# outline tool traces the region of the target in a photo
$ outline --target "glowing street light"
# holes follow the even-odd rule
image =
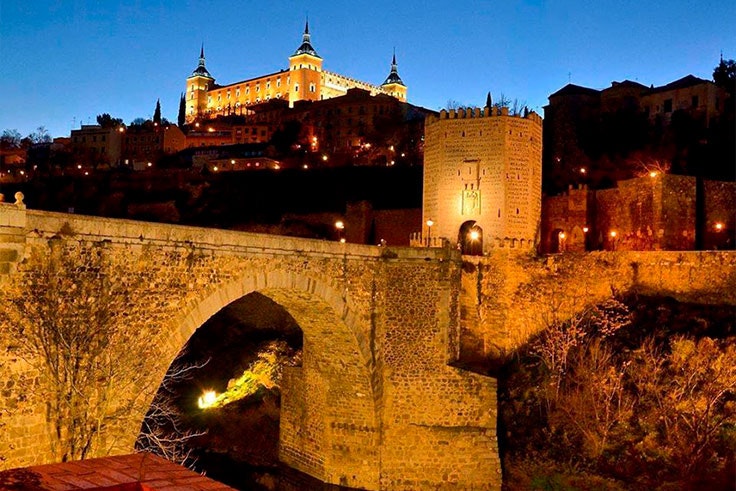
[[[334,225],[337,231],[338,235],[338,239],[341,243],[345,243],[345,240],[342,235],[345,228],[345,223],[341,220],[337,220]]]
[[[217,399],[217,392],[209,390],[211,391],[205,391],[202,396],[198,398],[198,407],[201,409],[206,409],[213,406]]]
[[[658,172],[654,171],[652,171],[649,173],[649,177],[652,178],[656,178],[658,176]]]
[[[433,220],[431,218],[426,221],[427,229],[427,247],[431,247],[431,228],[434,224]]]
[[[610,234],[609,234],[612,239],[615,239],[617,236],[617,232],[614,230],[610,231]]]
[[[478,241],[480,237],[480,233],[476,230],[475,229],[470,231],[469,236],[472,241]]]
[[[721,222],[717,222],[714,226],[714,228],[716,231],[717,232],[721,232],[724,228],[724,224]]]
[[[584,226],[582,230],[583,230],[584,233],[587,233],[589,231],[589,227],[585,226]]]

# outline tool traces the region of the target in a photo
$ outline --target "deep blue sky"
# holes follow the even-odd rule
[[[151,117],[158,97],[161,101],[163,116],[176,121],[179,93],[185,89],[185,79],[196,66],[201,41],[205,43],[208,70],[221,84],[229,83],[287,68],[287,58],[300,44],[305,15],[309,14],[313,45],[324,59],[324,69],[380,84],[388,73],[392,49],[395,45],[401,76],[409,88],[409,102],[437,110],[451,99],[462,103],[483,105],[487,91],[526,101],[529,106],[541,113],[549,95],[569,82],[601,89],[623,78],[659,86],[688,74],[710,79],[722,49],[725,58],[736,58],[736,1],[618,0],[419,1],[415,2],[335,0],[329,2],[217,0],[68,0],[50,1],[0,0],[0,59],[2,63],[0,115],[0,129],[16,128],[24,135],[44,124],[53,136],[69,135],[73,122],[95,122],[95,115],[106,111],[128,123],[136,117]]]

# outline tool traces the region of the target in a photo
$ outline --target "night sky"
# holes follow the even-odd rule
[[[24,135],[45,124],[52,136],[68,135],[74,123],[94,123],[96,115],[106,111],[128,123],[136,117],[151,118],[157,98],[161,99],[163,116],[175,122],[185,79],[196,66],[201,42],[205,44],[207,67],[218,83],[227,84],[287,68],[287,59],[300,44],[306,13],[309,17],[313,45],[324,60],[324,69],[380,85],[389,71],[392,50],[395,46],[401,76],[409,88],[408,98],[411,103],[438,110],[451,99],[460,103],[483,105],[486,92],[526,101],[527,105],[541,113],[549,95],[569,82],[604,89],[614,80],[629,79],[658,86],[690,74],[709,79],[722,51],[725,58],[736,58],[736,1],[630,0],[593,2],[583,0],[482,2],[421,1],[413,2],[381,1],[234,1],[94,0],[38,1],[0,0],[0,57],[2,61],[0,130],[16,128]]]

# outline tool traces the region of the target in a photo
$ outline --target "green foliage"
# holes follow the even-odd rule
[[[162,121],[161,116],[161,109],[160,100],[157,99],[157,101],[153,117],[153,122],[156,123],[161,124]]]
[[[96,119],[98,124],[104,128],[113,128],[118,127],[123,124],[123,120],[120,118],[114,118],[108,113],[104,113],[97,115]]]
[[[218,395],[216,401],[211,407],[221,407],[236,401],[247,398],[257,393],[262,387],[270,390],[279,388],[283,366],[288,365],[295,365],[300,361],[301,352],[295,354],[285,341],[272,341],[263,350],[259,352],[256,360],[250,364],[248,368],[238,379],[230,381],[226,392]]]
[[[180,97],[180,100],[177,120],[177,124],[179,128],[183,128],[186,122],[186,105],[185,96],[183,92]]]
[[[717,338],[684,334],[667,335],[663,326],[658,333],[643,334],[625,303],[613,299],[586,310],[564,323],[554,323],[508,368],[508,375],[500,380],[500,427],[505,428],[504,461],[511,489],[609,489],[602,484],[597,487],[580,487],[568,477],[570,463],[575,463],[575,471],[623,482],[630,489],[666,487],[677,489],[715,487],[734,479],[733,460],[736,450],[736,344],[732,335]]]
[[[713,70],[713,79],[715,83],[728,91],[733,95],[736,90],[736,61],[732,60],[733,59],[725,60],[721,59],[719,65]]]

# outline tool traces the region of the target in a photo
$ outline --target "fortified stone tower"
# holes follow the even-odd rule
[[[446,239],[453,245],[458,244],[464,254],[479,254],[497,247],[532,248],[537,240],[541,208],[541,182],[542,118],[534,112],[525,112],[524,116],[509,116],[507,108],[441,110],[439,117],[428,117],[425,123],[425,141],[423,211],[424,237],[431,236],[436,246],[438,239]]]
[[[311,44],[309,30],[309,25],[307,19],[302,43],[292,56],[289,59],[289,70],[291,74],[291,89],[289,93],[289,99],[290,105],[299,100],[319,100],[321,85],[322,59],[317,53]]]
[[[198,67],[193,72],[191,76],[187,78],[186,106],[187,118],[188,121],[207,110],[208,96],[208,91],[214,84],[215,79],[210,75],[205,66],[205,58],[203,45],[202,45],[200,54]]]

